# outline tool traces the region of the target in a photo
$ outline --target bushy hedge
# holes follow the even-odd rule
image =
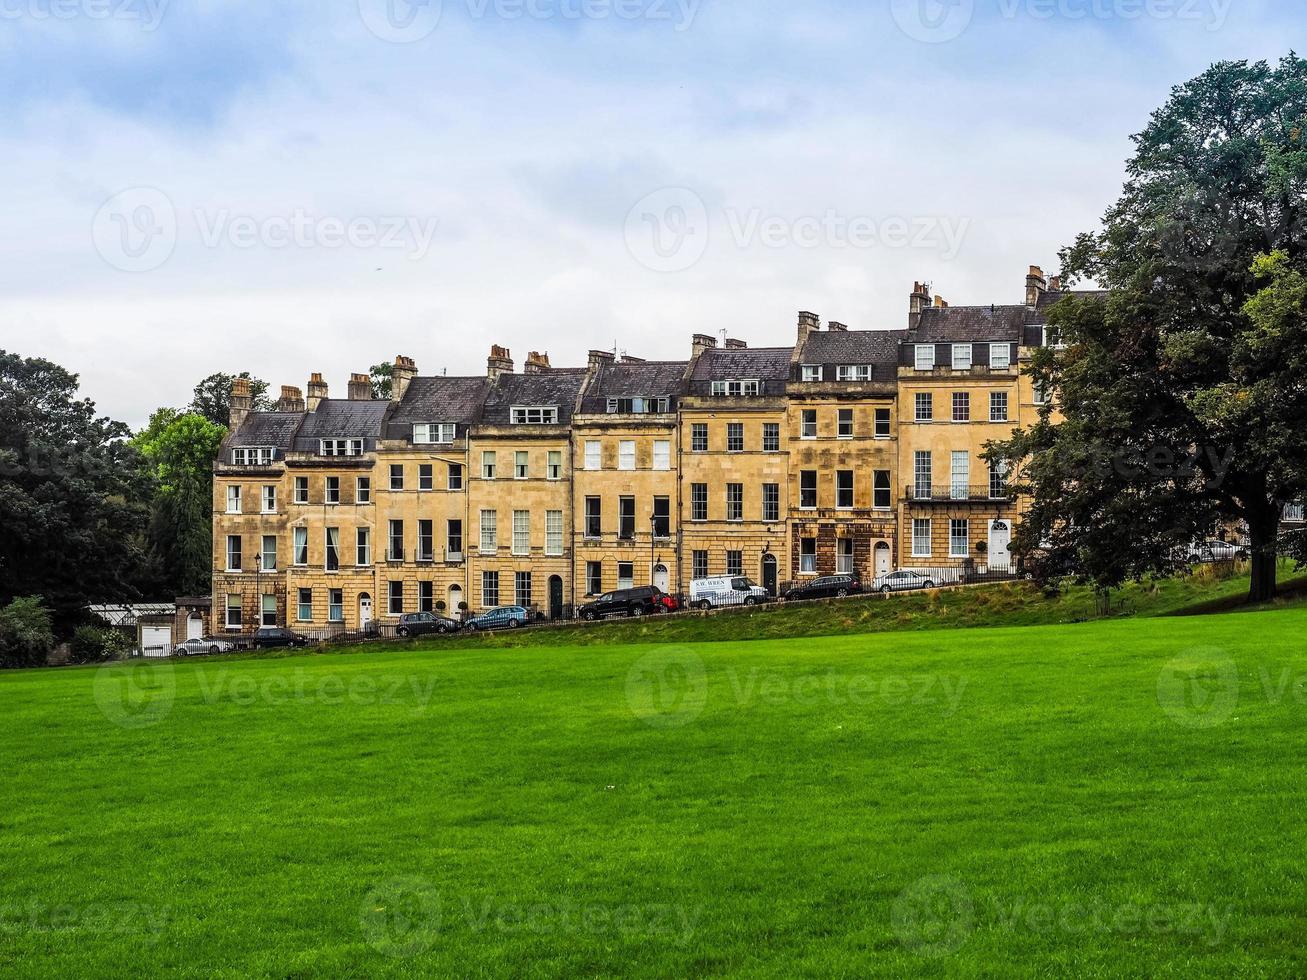
[[[0,611],[0,668],[38,667],[46,665],[48,657],[55,645],[51,614],[39,597],[27,597],[14,600]]]
[[[132,645],[130,638],[120,631],[94,626],[81,626],[75,630],[71,644],[71,659],[73,663],[82,664],[101,663],[122,658]]]

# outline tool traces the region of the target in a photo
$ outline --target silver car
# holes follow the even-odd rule
[[[871,591],[887,594],[892,592],[909,591],[935,588],[936,584],[933,579],[914,571],[900,570],[879,576],[872,582]]]
[[[176,646],[173,651],[174,656],[191,656],[232,652],[238,649],[235,643],[225,640],[214,638],[203,639],[195,638],[186,641]]]

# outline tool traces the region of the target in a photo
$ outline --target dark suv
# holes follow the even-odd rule
[[[310,641],[304,636],[288,629],[275,627],[263,627],[258,629],[253,638],[253,646],[258,649],[306,647]]]
[[[608,616],[621,615],[638,617],[662,612],[665,608],[662,602],[663,592],[654,586],[644,586],[618,590],[603,595],[578,609],[578,614],[583,620],[594,621]]]
[[[831,598],[841,598],[864,592],[863,586],[855,575],[837,575],[818,578],[792,587],[785,593],[786,601]]]
[[[397,634],[401,637],[410,637],[431,634],[443,634],[455,632],[461,627],[456,621],[432,613],[420,612],[402,615],[399,620]]]

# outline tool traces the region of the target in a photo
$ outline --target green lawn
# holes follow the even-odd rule
[[[1206,617],[1125,619],[1083,624],[689,645],[498,649],[447,647],[0,674],[4,791],[0,815],[0,976],[139,976],[171,971],[199,976],[440,975],[511,976],[1300,976],[1307,972],[1307,763],[1300,753],[1307,724],[1307,610],[1297,608]]]

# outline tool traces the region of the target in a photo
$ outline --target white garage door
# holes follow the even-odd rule
[[[165,655],[171,653],[171,628],[164,626],[142,626],[142,647],[146,654]]]

